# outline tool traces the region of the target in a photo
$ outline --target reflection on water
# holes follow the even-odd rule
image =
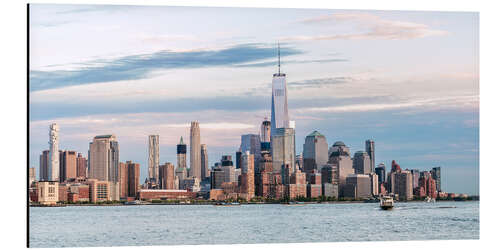
[[[205,205],[168,205],[93,207],[60,207],[50,208],[36,207],[30,208],[30,247],[71,247],[104,246],[159,245],[200,244],[260,243],[363,241],[452,239],[479,239],[479,202],[441,202],[431,203],[411,202],[409,203],[396,203],[393,210],[381,210],[376,203],[337,204],[309,204],[302,206],[286,206],[277,204],[232,206],[228,207]]]

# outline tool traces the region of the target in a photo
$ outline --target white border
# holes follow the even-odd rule
[[[194,249],[198,248],[211,249],[253,249],[257,247],[270,247],[280,249],[300,249],[304,248],[325,249],[337,248],[344,249],[419,249],[435,248],[448,249],[478,249],[498,245],[495,240],[498,238],[496,230],[499,224],[498,213],[499,205],[495,198],[497,191],[495,184],[498,180],[498,149],[499,135],[498,110],[499,102],[497,97],[499,92],[498,65],[499,52],[498,18],[498,8],[493,4],[486,4],[486,1],[464,1],[460,0],[450,1],[399,1],[395,0],[387,1],[352,0],[335,2],[312,0],[305,1],[293,0],[284,1],[270,0],[224,0],[195,1],[153,0],[136,1],[126,0],[113,0],[38,1],[34,0],[29,3],[126,4],[141,5],[199,6],[295,8],[362,9],[395,10],[480,11],[480,48],[481,82],[480,149],[481,241],[422,241],[323,243],[289,244],[229,245],[177,246],[169,246],[168,249]],[[24,248],[26,243],[26,213],[25,202],[26,196],[24,185],[26,178],[26,10],[26,2],[13,0],[2,4],[0,15],[1,35],[0,51],[1,59],[1,84],[2,132],[1,154],[2,158],[2,203],[1,207],[2,221],[2,245],[7,249]],[[144,248],[164,249],[164,246]],[[122,247],[122,249],[139,249],[134,247]]]

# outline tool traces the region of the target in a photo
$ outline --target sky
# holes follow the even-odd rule
[[[141,163],[141,179],[147,178],[147,135],[160,134],[160,162],[176,162],[175,147],[182,135],[189,145],[189,122],[200,121],[201,143],[207,144],[210,166],[221,159],[221,155],[234,154],[239,149],[241,134],[257,133],[264,118],[270,118],[272,74],[277,72],[277,41],[281,44],[281,71],[287,74],[289,115],[296,123],[296,153],[301,154],[306,135],[315,130],[325,135],[330,146],[337,141],[343,141],[353,152],[364,149],[364,140],[375,140],[375,161],[385,163],[389,170],[393,159],[404,169],[428,170],[441,165],[443,191],[479,195],[479,14],[472,12],[369,11],[320,9],[213,8],[191,7],[32,4],[30,8],[29,108],[30,126],[29,165],[39,170],[39,154],[48,147],[49,124],[56,122],[60,127],[60,149],[77,151],[86,156],[92,137],[103,134],[115,134],[120,144],[120,160]]]

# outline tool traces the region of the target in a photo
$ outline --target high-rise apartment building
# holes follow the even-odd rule
[[[370,173],[375,171],[375,150],[374,141],[372,140],[366,140],[365,143],[365,150],[369,156],[370,160]]]
[[[254,168],[254,155],[249,152],[250,151],[245,151],[243,155],[242,156],[242,167],[241,184],[243,196],[248,200],[252,199],[255,195]]]
[[[204,180],[210,176],[210,172],[209,168],[207,146],[206,144],[201,144],[200,146],[201,150],[200,154],[201,160],[201,180]]]
[[[200,131],[199,124],[197,121],[193,121],[192,123],[191,121],[190,136],[190,176],[192,176],[196,178],[201,179],[202,175],[201,174],[201,156],[200,135]]]
[[[70,179],[75,179],[77,176],[77,156],[75,151],[60,151],[59,161],[60,163],[60,167],[59,172],[60,176],[59,181],[62,182],[68,181]]]
[[[148,140],[148,176],[149,180],[158,183],[159,177],[159,164],[160,166],[159,159],[159,135],[149,135]]]
[[[273,74],[272,85],[272,96],[271,119],[271,139],[274,140],[272,137],[277,133],[277,128],[290,128],[290,123],[288,113],[287,90],[286,78],[286,74],[281,73],[280,66],[280,55],[279,44],[278,47],[278,73]]]
[[[84,157],[83,157],[81,153],[78,153],[76,160],[76,174],[77,178],[83,178],[83,179],[87,178],[87,159]]]
[[[168,162],[163,165],[160,166],[160,171],[159,181],[161,189],[168,189],[170,190],[175,189],[175,174],[174,165]]]
[[[49,150],[48,173],[48,180],[51,181],[59,181],[59,171],[60,167],[59,158],[59,126],[55,123],[54,123],[50,125],[49,136]]]
[[[363,151],[358,151],[354,154],[353,163],[353,167],[355,171],[356,174],[367,174],[372,173],[371,162],[370,158],[368,153]]]
[[[120,174],[120,183],[119,181],[120,189],[120,197],[123,198],[132,197],[136,197],[138,192],[140,188],[140,164],[131,162],[130,160],[125,163],[119,162]]]
[[[324,135],[323,135],[317,131],[314,131],[307,136],[306,136],[304,145],[303,146],[303,168],[305,172],[310,173],[315,169],[321,171],[322,166],[328,163],[328,146],[327,141]]]
[[[412,186],[414,187],[412,188],[416,188],[419,187],[419,183],[420,173],[418,169],[411,169],[410,171],[412,175],[413,182]]]
[[[44,150],[40,156],[39,169],[40,174],[39,179],[39,181],[48,181],[49,179],[49,170],[48,172],[49,165],[50,151],[48,150]]]
[[[295,170],[295,130],[292,128],[278,128],[275,133],[272,137],[272,151],[273,169],[273,173],[281,173],[284,166],[288,165],[292,168],[291,170],[292,174]]]

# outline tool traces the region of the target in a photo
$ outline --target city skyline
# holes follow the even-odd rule
[[[315,130],[325,135],[329,146],[338,141],[345,141],[352,151],[364,150],[366,138],[377,142],[375,164],[383,162],[387,165],[395,158],[404,169],[428,169],[438,166],[443,166],[443,189],[451,192],[478,193],[479,152],[477,40],[475,36],[445,24],[447,19],[477,21],[477,15],[469,13],[436,13],[434,23],[423,20],[433,13],[411,12],[405,17],[398,11],[281,10],[289,24],[293,20],[303,28],[298,30],[307,33],[302,26],[312,29],[339,22],[349,27],[336,27],[332,30],[336,35],[317,37],[298,35],[294,37],[286,27],[275,35],[256,34],[256,38],[243,38],[222,42],[213,41],[217,48],[206,49],[206,43],[187,42],[191,48],[179,48],[174,39],[186,40],[184,36],[143,38],[154,44],[155,39],[166,40],[166,45],[143,46],[153,50],[146,53],[164,67],[151,66],[152,62],[129,55],[139,65],[124,65],[124,55],[115,55],[109,58],[84,60],[75,52],[72,58],[47,59],[37,57],[32,67],[30,94],[30,166],[38,166],[39,153],[46,149],[46,126],[54,122],[60,124],[60,149],[86,152],[85,147],[94,135],[115,133],[120,141],[120,161],[131,160],[141,164],[141,176],[147,176],[144,169],[147,158],[147,134],[160,134],[160,163],[175,162],[175,148],[180,136],[188,137],[189,121],[200,120],[201,142],[207,144],[210,166],[223,155],[233,154],[238,149],[240,134],[258,134],[263,117],[270,116],[270,84],[272,74],[276,72],[276,40],[282,40],[282,70],[288,74],[290,119],[296,121],[296,152],[301,153],[305,136]],[[441,66],[422,64],[428,53],[418,54],[406,50],[414,46],[428,48],[433,43],[447,44],[466,33],[469,37],[441,53],[455,53],[465,65],[446,65],[440,60],[448,55],[426,58]],[[386,60],[399,58],[398,52],[407,51],[408,64],[419,62],[423,66],[416,69],[410,65],[399,65],[390,73],[376,67],[382,62],[372,61],[380,53],[363,50],[367,55],[354,51],[368,46],[393,47]],[[40,30],[50,34],[69,25],[92,25],[83,21],[51,23],[35,13],[50,10],[49,5],[41,6],[34,5],[31,20],[34,25],[31,44],[37,44],[36,39],[43,39]],[[92,70],[116,70],[121,79],[111,79],[103,71],[99,79],[83,82],[75,80],[68,70],[73,67],[82,79],[88,72],[77,63],[92,63]],[[356,27],[367,20],[394,28],[396,38],[377,33],[376,27]],[[64,12],[78,13],[79,8],[56,6],[52,10],[58,13],[53,19],[64,19]],[[173,52],[185,66],[177,68],[162,64]],[[129,6],[136,12],[170,10],[169,6],[156,9]],[[122,15],[120,5],[102,11],[114,16]],[[42,55],[51,49],[38,45],[32,49],[35,55]],[[67,102],[63,95],[69,93],[76,99],[59,109],[58,102]],[[175,85],[176,73],[186,77],[185,86]],[[117,88],[123,89],[106,101],[99,99]],[[109,52],[95,51],[86,55],[91,57],[109,55]],[[218,62],[217,55],[230,55],[228,62]],[[49,73],[66,85],[47,81]],[[193,83],[199,79],[213,88],[205,88]],[[207,13],[224,12],[224,8],[208,8]],[[178,99],[172,99],[169,89],[175,89],[179,94]],[[131,67],[139,67],[142,71],[131,77]],[[236,9],[246,15],[252,15],[253,9]],[[97,10],[96,17],[112,22]],[[230,77],[217,75],[231,69]],[[174,79],[161,85],[167,75]],[[126,101],[130,96],[138,97],[137,101]],[[124,108],[131,103],[138,104],[135,108]],[[382,66],[390,67],[394,65],[384,61]],[[468,50],[456,50],[461,46],[467,46]],[[158,104],[166,111],[159,113]],[[465,178],[470,182],[461,187]],[[445,25],[435,20],[443,18]],[[140,83],[141,87],[134,87],[133,83]],[[198,11],[204,8],[196,8],[188,11]],[[126,49],[131,54],[139,52]],[[447,77],[439,72],[449,72]],[[97,94],[96,98],[85,93]],[[97,110],[100,105],[107,108]],[[162,49],[170,51],[161,54]]]

